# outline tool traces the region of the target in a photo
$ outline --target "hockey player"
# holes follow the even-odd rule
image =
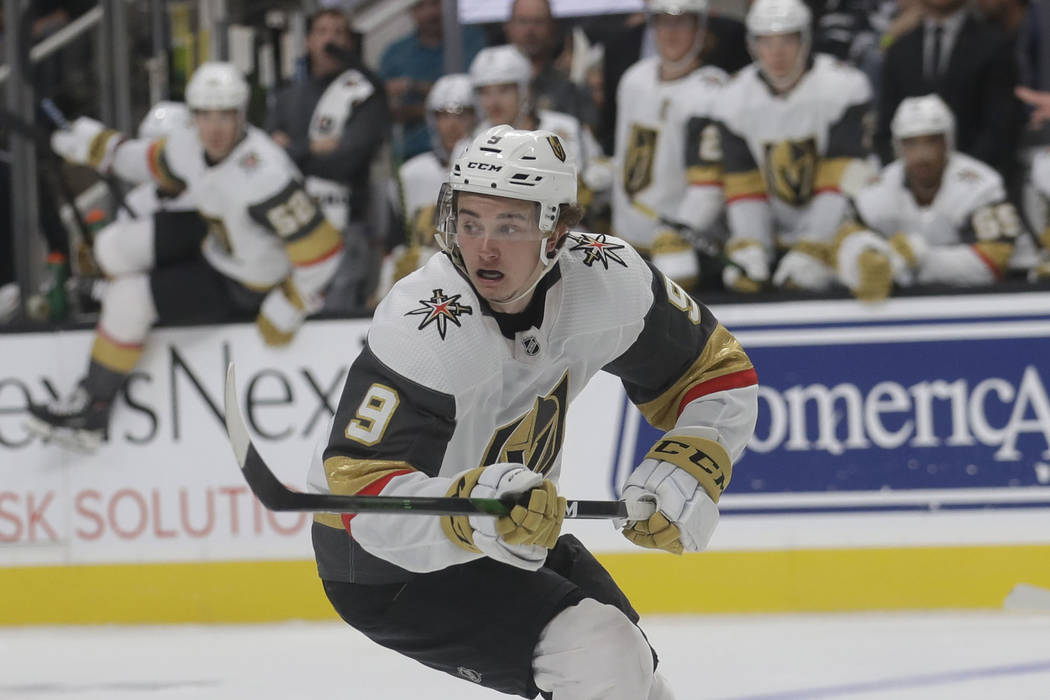
[[[516,131],[505,125],[483,132],[455,162],[438,206],[443,252],[394,286],[378,307],[364,347],[350,369],[327,446],[312,465],[308,482],[314,491],[347,494],[485,497],[521,495],[527,503],[506,517],[403,518],[396,514],[317,515],[312,538],[325,592],[343,619],[373,640],[429,666],[513,696],[534,697],[541,691],[557,700],[669,700],[674,695],[655,671],[655,657],[623,592],[575,537],[559,534],[566,502],[557,493],[567,407],[600,368],[615,374],[651,423],[666,432],[625,482],[625,500],[654,500],[659,510],[646,521],[626,522],[623,533],[637,545],[680,553],[704,550],[717,523],[717,501],[755,426],[757,403],[756,373],[740,345],[711,314],[616,237],[570,232],[580,213],[575,201],[577,173],[557,135],[543,131]]]
[[[156,212],[153,216],[115,222],[98,236],[94,253],[102,272],[111,278],[105,292],[87,374],[70,396],[44,406],[31,406],[29,425],[37,433],[90,451],[103,440],[115,397],[141,355],[150,327],[158,320],[219,319],[256,310],[259,330],[267,344],[287,344],[306,316],[320,307],[323,291],[342,254],[342,239],[303,189],[298,170],[279,146],[244,119],[249,87],[232,63],[204,63],[195,71],[186,87],[186,101],[194,116],[195,128],[179,130],[160,140],[130,139],[85,116],[76,120],[70,130],[54,133],[52,148],[69,162],[84,164],[134,182],[154,180],[162,191],[192,200],[196,211]]]
[[[378,300],[387,293],[393,283],[424,264],[437,250],[434,240],[434,205],[442,184],[447,181],[450,160],[458,144],[472,135],[476,125],[473,88],[470,77],[464,74],[445,75],[435,83],[426,99],[426,120],[431,136],[432,150],[413,157],[398,169],[397,185],[405,242],[393,248],[384,260],[375,296]]]
[[[688,290],[702,274],[692,244],[705,243],[708,252],[725,242],[711,229],[722,210],[721,151],[717,127],[711,117],[720,91],[728,78],[720,68],[702,65],[701,54],[705,34],[707,0],[654,0],[648,4],[649,20],[653,27],[658,55],[640,60],[626,71],[619,83],[612,230],[651,258],[655,265]],[[717,268],[705,272],[718,274]]]
[[[494,125],[507,124],[520,129],[542,129],[558,134],[567,151],[579,166],[582,186],[581,199],[588,203],[593,194],[607,192],[611,183],[611,171],[599,145],[586,127],[582,126],[576,117],[560,112],[536,108],[531,90],[532,68],[528,59],[514,46],[505,45],[481,49],[470,65],[470,76],[476,92],[481,120],[476,133],[481,133]]]
[[[730,237],[726,250],[729,260],[723,275],[726,288],[742,292],[756,292],[769,283],[774,263],[782,255],[771,281],[777,286],[816,290],[827,289],[836,281],[829,247],[848,207],[842,189],[869,176],[863,159],[867,146],[866,128],[873,91],[862,72],[827,55],[811,55],[811,12],[801,0],[755,0],[746,17],[749,47],[755,62],[734,76],[721,95],[718,111],[722,144],[725,191]]]
[[[898,159],[883,169],[877,181],[863,188],[853,200],[854,220],[842,227],[836,260],[841,281],[861,300],[880,300],[890,294],[894,280],[901,286],[916,284],[941,284],[957,286],[984,286],[992,283],[1004,276],[1020,235],[1026,235],[1017,212],[1007,198],[1001,175],[981,161],[954,150],[954,118],[948,106],[935,94],[902,100],[890,124]]]

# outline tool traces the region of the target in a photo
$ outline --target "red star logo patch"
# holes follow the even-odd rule
[[[569,251],[585,251],[585,256],[583,261],[586,266],[591,267],[596,262],[600,262],[605,270],[609,269],[609,262],[613,261],[627,268],[627,265],[616,251],[626,249],[624,245],[618,243],[608,242],[606,234],[599,234],[595,236],[591,236],[580,234],[568,234],[574,244]]]
[[[418,300],[424,306],[410,311],[404,315],[419,315],[424,316],[417,329],[422,330],[432,323],[436,324],[440,337],[444,341],[449,321],[459,328],[461,325],[459,315],[472,315],[472,307],[457,302],[461,297],[460,293],[449,297],[444,295],[443,290],[435,289],[432,297],[428,300]]]

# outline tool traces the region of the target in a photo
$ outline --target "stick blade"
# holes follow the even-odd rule
[[[250,445],[250,437],[242,414],[238,404],[234,362],[229,362],[227,369],[224,390],[224,417],[227,434],[239,466],[243,471],[245,467]]]

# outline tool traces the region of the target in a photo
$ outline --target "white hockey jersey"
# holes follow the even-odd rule
[[[444,253],[433,257],[425,267],[400,281],[377,308],[365,347],[351,367],[326,451],[311,466],[308,482],[311,490],[338,493],[444,496],[458,473],[483,465],[515,461],[558,481],[568,405],[602,368],[620,377],[630,397],[654,426],[671,429],[684,407],[711,401],[725,448],[733,461],[740,455],[754,425],[756,374],[741,346],[706,309],[653,269],[623,241],[602,235],[569,234],[555,268],[542,279],[528,308],[521,314],[498,318]],[[406,580],[415,572],[435,570],[479,558],[450,541],[435,518],[400,518],[367,513],[354,516],[317,515],[312,533],[322,579],[366,582]]]
[[[659,80],[659,57],[650,57],[637,62],[626,71],[619,84],[614,185],[612,204],[612,226],[617,235],[643,250],[649,250],[658,232],[665,227],[661,220],[689,225],[701,231],[707,228],[721,210],[721,151],[718,134],[712,119],[721,91],[728,79],[724,71],[714,66],[704,66],[675,81]]]
[[[243,138],[223,161],[213,165],[207,162],[195,128],[182,129],[156,141],[134,140],[123,143],[116,153],[115,172],[123,178],[141,182],[150,179],[168,193],[177,194],[186,207],[196,209],[207,222],[210,230],[201,248],[205,258],[216,270],[253,290],[267,290],[289,280],[293,286],[286,293],[303,304],[308,311],[319,308],[319,295],[335,270],[343,245],[341,236],[302,187],[300,173],[287,154],[262,131],[249,125]]]
[[[744,68],[727,84],[720,97],[717,114],[721,129],[725,193],[732,239],[755,239],[772,252],[775,247],[788,248],[801,239],[830,241],[845,212],[846,202],[840,193],[845,179],[854,175],[854,168],[866,169],[860,159],[867,155],[867,123],[873,94],[868,80],[859,70],[827,55],[817,54],[798,84],[788,94],[774,94],[754,63]],[[815,212],[813,204],[824,193],[838,199],[831,212]]]
[[[885,167],[877,180],[860,191],[852,202],[856,215],[862,225],[887,237],[900,233],[918,236],[928,248],[919,263],[916,280],[921,284],[941,283],[966,286],[991,283],[1004,273],[1019,235],[1023,233],[1020,219],[1014,207],[1008,200],[1001,176],[986,164],[965,154],[954,152],[949,155],[938,193],[928,206],[919,205],[905,183],[904,161],[898,160]]]

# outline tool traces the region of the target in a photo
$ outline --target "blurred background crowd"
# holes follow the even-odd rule
[[[87,114],[124,133],[148,137],[189,122],[181,103],[189,77],[204,61],[230,61],[251,86],[246,117],[288,152],[325,215],[344,236],[345,256],[325,303],[327,313],[367,314],[392,283],[433,255],[433,207],[449,161],[464,139],[495,122],[559,133],[579,168],[585,231],[619,236],[637,247],[680,286],[709,300],[789,298],[812,295],[880,300],[890,295],[998,286],[1011,289],[1041,288],[1050,276],[1050,106],[1050,3],[1046,0],[579,0],[355,0],[311,2],[221,0],[5,0],[2,19],[4,102],[0,144],[0,318],[14,322],[91,314],[90,288],[77,288],[65,278],[91,279],[89,233],[113,219],[126,185],[55,158],[46,138],[68,118]]]

